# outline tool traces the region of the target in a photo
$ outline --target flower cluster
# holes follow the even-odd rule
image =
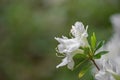
[[[85,29],[83,24],[80,22],[76,22],[75,25],[72,26],[71,33],[73,36],[71,39],[66,38],[68,37],[62,36],[62,38],[56,38],[55,36],[55,38],[60,44],[58,46],[58,52],[61,54],[65,55],[65,57],[59,65],[57,65],[57,69],[58,68],[62,66],[67,65],[69,69],[73,69],[74,65],[73,56],[76,55],[77,52],[82,53],[83,53],[83,50],[79,49],[81,47],[89,46],[87,39],[88,35],[87,31],[88,27],[89,26],[85,27],[87,28]]]
[[[78,54],[79,54],[85,58],[79,58],[82,59],[86,59],[80,61],[80,65],[76,65],[78,66],[83,67],[85,68],[81,68],[84,70],[81,70],[79,74],[79,78],[83,78],[87,72],[88,74],[89,72],[89,71],[93,72],[94,75],[95,73],[94,78],[97,80],[120,80],[120,67],[116,65],[118,64],[112,59],[107,59],[104,54],[108,53],[108,51],[104,51],[98,50],[104,45],[104,41],[101,41],[97,43],[95,34],[93,32],[93,35],[91,37],[91,41],[89,42],[87,38],[88,37],[88,33],[87,32],[88,27],[87,25],[85,29],[84,25],[81,23],[83,22],[77,22],[72,26],[72,30],[71,28],[70,32],[72,35],[72,37],[70,38],[63,36],[62,37],[62,38],[55,37],[55,38],[59,43],[59,45],[57,47],[57,52],[65,57],[63,58],[61,63],[55,67],[57,68],[67,65],[68,68],[72,70],[74,69],[75,63],[73,59],[74,56]],[[91,63],[95,66],[92,68],[91,68],[91,64],[88,64]],[[87,80],[92,80],[88,78]],[[96,67],[95,69],[94,67]],[[89,70],[90,68],[91,70]],[[92,74],[91,76],[93,76]],[[105,56],[102,56],[103,55]],[[86,61],[88,62],[85,62]],[[82,64],[83,63],[85,64]]]

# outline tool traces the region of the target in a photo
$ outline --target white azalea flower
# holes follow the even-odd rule
[[[67,65],[69,69],[73,69],[74,65],[74,62],[72,58],[74,57],[72,56],[74,56],[78,53],[83,53],[83,51],[78,48],[81,47],[85,47],[90,45],[88,45],[87,36],[88,38],[87,30],[88,26],[85,30],[84,27],[84,25],[80,22],[76,22],[74,26],[72,26],[71,33],[73,36],[71,39],[66,38],[68,37],[62,36],[62,38],[57,38],[55,37],[56,40],[60,43],[57,47],[58,49],[58,53],[65,54],[65,58],[61,60],[63,61],[58,65],[57,66],[58,69],[59,67]]]
[[[101,70],[95,75],[96,80],[115,80],[111,74],[105,71]]]
[[[112,75],[112,73],[115,74],[120,75],[120,69],[116,62],[115,62],[112,60],[105,59],[103,56],[100,60],[99,65],[102,65],[100,66],[100,70],[95,76],[95,78],[98,80],[115,80]]]
[[[72,26],[71,32],[74,37],[81,40],[82,44],[80,45],[84,46],[88,46],[88,40],[87,42],[88,33],[87,32],[88,26],[85,28],[87,29],[85,29],[83,24],[80,22],[76,22],[74,26]]]

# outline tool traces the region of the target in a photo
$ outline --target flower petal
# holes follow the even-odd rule
[[[84,25],[83,26],[82,22],[76,22],[74,26],[72,26],[71,32],[74,37],[81,37],[81,35],[85,32]]]
[[[66,39],[60,38],[54,38],[59,42],[61,43],[58,45],[58,51],[61,53],[68,53],[72,52],[76,50],[80,47],[80,43],[77,39],[73,38],[74,39],[70,39],[64,38]]]
[[[68,64],[67,67],[72,70],[74,66],[74,62],[72,58],[71,60]]]
[[[55,67],[58,68],[64,66],[69,63],[68,62],[67,57],[66,56],[63,60],[62,58],[62,62],[58,65]]]
[[[104,77],[106,73],[103,71],[99,71],[95,76],[96,79],[99,80],[106,80],[104,78],[106,77]]]

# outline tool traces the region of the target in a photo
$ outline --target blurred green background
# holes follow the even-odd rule
[[[56,53],[55,48],[58,44],[56,40],[54,40],[54,37],[60,37],[63,35],[67,36],[70,31],[72,25],[77,21],[82,21],[85,25],[89,25],[89,33],[93,32],[94,31],[96,33],[98,40],[109,40],[113,32],[111,24],[109,20],[109,18],[112,14],[119,13],[120,11],[120,0],[0,0],[0,80],[78,80],[77,76],[78,72],[79,71],[71,71],[64,67],[57,69],[56,70],[56,65],[60,63],[61,62],[61,58],[56,57]]]

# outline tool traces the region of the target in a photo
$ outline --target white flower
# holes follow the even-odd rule
[[[80,43],[78,39],[75,38],[71,39],[66,38],[62,37],[64,38],[55,38],[60,44],[58,46],[58,52],[61,53],[70,53],[78,49],[81,43]]]
[[[95,75],[96,80],[115,80],[111,74],[105,71],[101,70]]]
[[[61,66],[64,66],[67,65],[69,69],[73,69],[74,66],[74,62],[71,56],[66,56],[59,65],[56,66],[56,68],[62,67]],[[68,65],[67,64],[68,64]]]
[[[119,75],[120,73],[120,69],[118,65],[116,64],[117,63],[112,60],[105,59],[103,56],[100,60],[99,65],[102,65],[100,66],[100,70],[95,76],[95,78],[98,80],[115,80],[112,75],[112,74],[116,74]]]
[[[58,48],[58,53],[66,55],[65,56],[64,60],[63,58],[62,61],[58,66],[57,64],[57,68],[59,68],[59,67],[67,65],[69,69],[73,69],[74,65],[74,62],[72,58],[74,57],[72,56],[74,56],[78,53],[83,53],[83,51],[78,48],[81,47],[85,47],[90,45],[88,45],[87,36],[88,38],[87,29],[88,28],[87,26],[85,30],[84,27],[84,25],[80,22],[76,22],[74,26],[72,26],[71,33],[73,36],[71,39],[66,38],[68,37],[62,36],[62,38],[57,38],[55,37],[56,40],[60,43],[57,48]]]
[[[71,32],[74,37],[81,40],[82,44],[80,45],[84,46],[88,46],[88,40],[87,42],[88,33],[87,32],[88,26],[85,28],[87,29],[85,29],[83,24],[80,22],[76,22],[74,26],[72,26]]]
[[[120,27],[120,14],[115,14],[111,16],[110,19],[111,22],[115,31],[115,33],[119,33]]]
[[[78,53],[83,53],[83,51],[79,49],[76,50],[76,51],[69,53],[66,54],[64,59],[62,59],[62,62],[58,65],[55,67],[57,68],[67,65],[68,68],[72,70],[74,66],[73,56],[77,54]]]

